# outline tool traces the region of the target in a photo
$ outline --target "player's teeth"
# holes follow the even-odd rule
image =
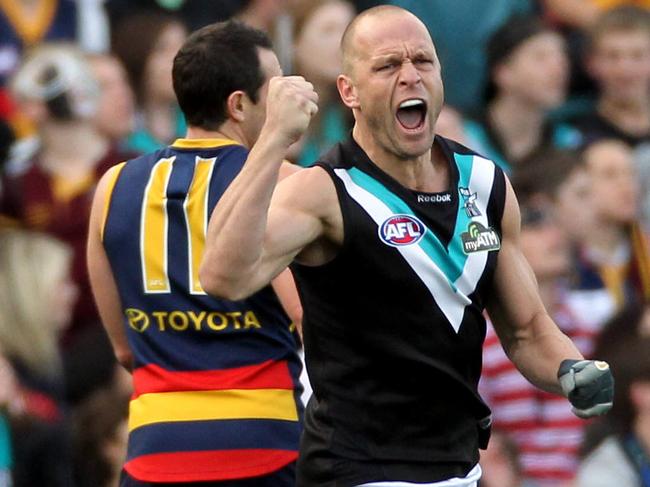
[[[412,99],[402,102],[399,107],[400,108],[406,108],[423,104],[422,100],[416,99]]]

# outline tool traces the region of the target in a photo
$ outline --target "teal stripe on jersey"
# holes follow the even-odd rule
[[[428,227],[426,232],[419,244],[432,261],[443,271],[454,291],[456,290],[455,282],[462,273],[467,257],[459,246],[454,245],[448,250]],[[390,208],[393,213],[410,215],[417,218],[410,206],[398,196],[386,188],[383,184],[357,168],[352,168],[347,171],[353,182],[375,196]],[[455,241],[460,239],[460,233],[466,230],[469,219],[466,215],[462,204],[459,204],[456,224],[451,242]],[[469,158],[469,161],[463,160],[463,167],[461,171],[461,181],[466,188],[471,172],[472,156],[459,156]]]
[[[471,302],[468,296],[474,291],[484,271],[489,252],[473,252],[467,255],[463,251],[461,234],[467,230],[470,219],[479,222],[484,226],[488,227],[487,209],[495,175],[493,163],[480,157],[455,154],[455,161],[459,169],[459,186],[467,188],[477,195],[475,203],[481,214],[468,218],[461,195],[454,232],[449,248],[445,248],[434,233],[428,228],[421,240],[415,245],[396,247],[408,264],[422,280],[456,332],[458,332],[463,317],[465,306]],[[378,181],[357,168],[334,170],[335,174],[342,180],[350,196],[359,203],[378,226],[395,214],[405,214],[417,218],[407,204]]]
[[[481,214],[471,218],[466,216],[466,211],[461,211],[466,218],[457,222],[457,231],[466,231],[470,220],[477,221],[487,228],[490,224],[487,214],[487,210],[495,175],[494,166],[492,162],[478,156],[471,156],[471,173],[468,169],[467,160],[457,160],[461,174],[461,180],[469,179],[467,183],[472,193],[477,193],[475,203]],[[468,295],[473,292],[483,272],[487,259],[488,252],[474,252],[467,256],[464,270],[455,283],[461,293]],[[457,239],[454,243],[455,251],[462,253],[462,239]]]
[[[456,220],[453,237],[452,237],[448,251],[452,260],[456,262],[462,262],[461,268],[459,273],[453,277],[454,283],[461,275],[467,259],[467,255],[462,251],[462,241],[460,237],[461,232],[467,231],[470,220],[464,207],[464,199],[459,193],[457,196],[459,201]],[[472,174],[474,157],[473,155],[465,155],[454,153],[454,157],[459,173],[459,180],[456,192],[460,188],[470,188],[470,179]]]
[[[452,284],[444,273],[419,244],[399,246],[394,248],[402,255],[405,261],[418,276],[429,291],[432,297],[448,320],[453,328],[457,333],[461,325],[466,305],[470,304],[471,300],[463,292],[459,292],[456,286]],[[342,180],[348,193],[367,213],[372,220],[379,226],[394,214],[390,207],[373,194],[353,181],[348,171],[344,169],[334,169],[335,174]]]

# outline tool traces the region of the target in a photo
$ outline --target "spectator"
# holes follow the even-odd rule
[[[620,336],[618,341],[609,343],[603,349],[604,355],[615,370],[617,382],[614,405],[607,420],[612,426],[612,432],[585,458],[578,472],[577,487],[643,487],[649,485],[648,471],[650,444],[650,354],[650,337]]]
[[[608,354],[621,343],[639,337],[643,338],[650,337],[650,306],[633,303],[616,312],[601,328],[596,340],[594,354],[603,351]],[[615,433],[614,422],[610,416],[593,422],[586,428],[584,440],[581,449],[581,456],[586,457],[609,435]]]
[[[124,159],[125,155],[113,149],[108,139],[89,122],[95,115],[100,95],[98,86],[83,55],[72,46],[52,44],[39,47],[27,58],[12,81],[11,88],[21,108],[37,124],[41,148],[26,167],[9,165],[4,178],[0,212],[28,228],[46,232],[68,243],[74,250],[73,276],[80,289],[81,297],[76,306],[74,320],[64,337],[64,342],[69,345],[81,330],[94,326],[100,329],[97,313],[90,292],[85,262],[85,245],[92,192],[99,177],[112,165]]]
[[[295,65],[297,73],[310,81],[319,95],[319,112],[310,125],[309,130],[304,137],[300,146],[300,153],[297,159],[298,165],[307,166],[316,161],[323,151],[343,139],[351,128],[350,112],[342,104],[336,88],[336,79],[341,71],[340,41],[346,27],[355,14],[352,5],[344,0],[311,0],[301,4],[303,8],[294,10],[295,30]]]
[[[494,426],[511,435],[521,453],[523,477],[541,486],[568,486],[572,480],[578,463],[578,454],[583,432],[583,421],[573,415],[570,406],[562,397],[550,394],[535,388],[518,371],[503,351],[493,328],[489,324],[484,346],[481,393],[492,410]],[[567,306],[568,293],[564,279],[570,270],[569,246],[560,226],[553,216],[551,203],[546,200],[534,202],[536,195],[525,195],[520,188],[517,196],[521,199],[521,244],[523,252],[535,275],[539,288],[539,292],[545,307],[563,332],[570,337],[583,355],[590,356],[593,348],[594,330]]]
[[[594,230],[594,217],[590,202],[591,194],[591,182],[589,174],[581,153],[573,150],[548,148],[528,159],[513,173],[513,184],[517,191],[526,195],[531,195],[535,199],[542,199],[549,200],[553,205],[553,214],[563,231],[574,245],[580,242]]]
[[[43,235],[15,230],[0,230],[0,346],[16,374],[17,386],[12,407],[8,408],[12,431],[14,459],[13,467],[14,487],[29,487],[39,485],[70,487],[71,476],[67,423],[63,399],[61,358],[57,346],[58,335],[69,323],[77,293],[76,286],[70,279],[72,252],[61,243]]]
[[[580,133],[584,144],[603,138],[613,138],[622,140],[632,147],[636,147],[643,143],[650,143],[650,11],[635,7],[621,7],[604,13],[589,30],[589,47],[587,57],[587,69],[598,85],[599,91],[594,111],[576,119],[573,123]]]
[[[603,139],[588,146],[585,151],[584,156],[592,183],[592,196],[590,203],[594,211],[595,223],[594,231],[584,238],[578,258],[575,288],[579,290],[606,290],[614,308],[619,308],[626,304],[636,301],[650,301],[650,250],[647,237],[638,221],[639,201],[639,186],[635,175],[631,148],[621,141],[610,139]]]
[[[606,349],[622,341],[635,337],[650,337],[650,306],[646,305],[640,305],[635,303],[627,306],[618,311],[603,327],[598,336],[595,347],[597,351],[601,350],[605,353],[607,353]]]
[[[77,36],[77,2],[73,0],[44,0],[37,2],[29,0],[16,0],[9,2],[0,2],[0,87],[4,86],[20,64],[25,49],[33,47],[42,42],[65,41],[74,41]]]
[[[173,58],[184,41],[187,34],[185,27],[179,20],[167,15],[155,13],[138,13],[124,18],[120,24],[116,26],[113,37],[113,50],[125,67],[136,96],[137,111],[135,132],[127,139],[127,148],[138,153],[150,152],[164,146],[185,135],[186,127],[184,118],[176,102],[173,90],[171,73]]]
[[[96,54],[88,56],[90,67],[99,84],[101,93],[94,119],[97,129],[109,139],[112,143],[118,147],[124,146],[127,138],[132,132],[134,128],[134,94],[129,82],[126,72],[121,62],[116,56],[109,54]]]
[[[126,454],[128,431],[127,421],[129,396],[116,388],[108,386],[97,390],[83,401],[76,409],[74,416],[74,433],[75,483],[76,487],[109,487],[117,485]]]
[[[542,3],[550,16],[563,24],[581,29],[588,29],[598,18],[601,13],[610,9],[625,5],[636,6],[642,8],[650,8],[650,0],[543,0]]]
[[[566,96],[568,77],[568,62],[562,37],[535,17],[513,17],[490,38],[487,47],[488,66],[490,79],[486,93],[487,105],[483,114],[465,124],[469,146],[508,170],[544,146],[551,145],[567,146],[574,143],[571,131],[565,127],[552,127],[547,119],[548,111],[563,103]]]
[[[513,177],[515,187],[526,193],[537,192],[535,197],[551,201],[555,218],[565,233],[571,244],[571,270],[570,275],[579,274],[581,256],[583,243],[587,241],[597,232],[595,210],[592,200],[592,187],[590,174],[582,154],[577,151],[551,149],[541,152],[526,161],[524,165],[516,170]],[[615,304],[606,288],[599,286],[579,286],[573,283],[567,297],[567,304],[577,316],[597,334],[605,322],[615,311]],[[571,281],[580,281],[574,276]]]

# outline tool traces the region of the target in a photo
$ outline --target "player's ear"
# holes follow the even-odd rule
[[[337,79],[337,87],[341,98],[343,102],[347,107],[352,109],[360,107],[357,91],[352,79],[348,76],[344,74],[340,74]]]
[[[244,97],[246,96],[244,92],[240,90],[238,90],[231,93],[228,97],[226,103],[226,114],[228,118],[232,119],[237,122],[242,123],[245,119],[245,115],[244,111],[245,103]]]

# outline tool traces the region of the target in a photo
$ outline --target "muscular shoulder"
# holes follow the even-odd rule
[[[96,187],[94,195],[91,213],[90,232],[98,232],[103,238],[103,229],[107,215],[109,202],[114,188],[118,178],[126,162],[122,162],[110,167],[100,178]]]
[[[328,240],[335,242],[342,242],[342,217],[335,186],[331,177],[324,168],[317,166],[304,169],[300,169],[282,180],[277,187],[274,199],[279,206],[306,214],[319,220],[322,227],[322,235]]]
[[[280,181],[293,174],[301,170],[301,167],[286,160],[282,162],[279,171],[279,179]]]
[[[327,207],[331,203],[337,203],[335,187],[330,176],[324,168],[317,166],[308,168],[299,170],[287,175],[279,184],[277,189],[278,197],[296,204],[295,208],[304,208],[319,214],[326,213]]]
[[[501,225],[504,239],[515,241],[518,241],[520,230],[520,211],[518,202],[515,193],[507,176],[504,176],[505,184],[505,201],[503,215]]]

